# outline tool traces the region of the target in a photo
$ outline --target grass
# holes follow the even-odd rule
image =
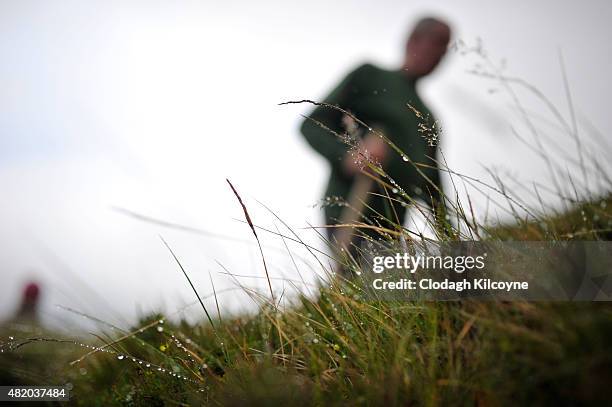
[[[4,343],[0,369],[2,384],[58,384],[69,382],[74,385],[75,402],[82,405],[180,405],[205,403],[227,405],[324,404],[404,405],[409,404],[440,405],[554,404],[570,400],[579,404],[605,402],[612,377],[612,309],[609,304],[452,302],[446,303],[364,302],[346,285],[333,284],[322,289],[317,300],[301,298],[291,307],[279,313],[269,305],[253,316],[216,321],[214,330],[210,324],[170,323],[158,315],[143,320],[127,335],[118,335],[122,340],[89,342],[87,346],[102,347],[101,343],[113,343],[103,350],[82,359],[89,349],[72,342],[29,342],[28,338],[55,337],[51,332],[25,336],[23,332],[14,333],[16,339]]]
[[[39,327],[8,326],[0,337],[0,383],[34,385],[72,383],[75,404],[91,406],[124,405],[390,405],[492,405],[609,404],[607,395],[612,378],[612,307],[607,303],[515,302],[399,302],[366,300],[351,282],[337,276],[318,258],[322,255],[306,245],[297,233],[287,227],[289,234],[267,231],[305,246],[327,277],[317,288],[317,295],[284,298],[273,290],[257,232],[262,229],[253,221],[236,188],[230,183],[260,250],[270,292],[260,293],[242,287],[260,307],[254,315],[234,316],[222,314],[217,300],[217,316],[207,310],[199,293],[195,293],[205,313],[200,323],[191,324],[158,314],[145,318],[126,331],[110,326],[91,341],[60,337]],[[491,172],[491,184],[456,173],[438,162],[450,177],[452,188],[445,196],[448,218],[428,219],[439,240],[609,240],[612,229],[612,201],[606,194],[612,186],[588,145],[579,143],[576,178],[560,168],[568,163],[546,156],[553,194],[561,204],[554,205],[543,197],[547,185],[535,185],[532,191],[539,205],[531,205],[509,190],[501,176]],[[515,221],[500,225],[477,217],[469,195],[466,203],[458,198],[458,185],[469,186],[473,192],[496,196],[490,203],[511,214]],[[375,228],[383,238],[423,238],[423,234],[396,224],[388,228],[377,226],[375,220],[363,219],[354,226]],[[396,186],[381,166],[362,157],[372,176],[389,190]],[[398,188],[398,194],[392,197],[425,212],[423,205]],[[333,256],[354,272],[359,267],[345,251]],[[580,141],[575,124],[567,124],[559,114],[565,134]],[[488,74],[510,88],[511,82],[493,66]],[[540,137],[532,145],[536,151],[548,151]],[[589,188],[594,177],[605,182],[597,191]],[[534,136],[540,136],[530,117],[524,115]],[[189,274],[175,258],[190,285]],[[405,161],[419,169],[422,164]]]

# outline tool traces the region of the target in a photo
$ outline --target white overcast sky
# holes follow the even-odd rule
[[[558,56],[562,52],[581,129],[587,129],[586,119],[607,138],[612,128],[609,114],[612,62],[610,43],[612,8],[609,2],[533,1],[335,1],[58,1],[0,0],[0,268],[0,316],[11,314],[23,283],[32,277],[44,283],[44,307],[50,322],[69,317],[54,304],[66,305],[118,323],[119,311],[129,321],[141,312],[162,308],[170,312],[194,298],[187,284],[160,241],[160,233],[172,245],[203,294],[211,292],[209,271],[218,290],[234,287],[215,260],[236,274],[262,276],[263,272],[255,245],[230,240],[189,234],[133,220],[110,209],[117,205],[143,214],[251,241],[249,229],[235,220],[243,215],[224,178],[233,180],[252,211],[255,222],[274,229],[274,218],[256,202],[263,201],[296,228],[323,223],[316,205],[328,176],[325,162],[309,149],[296,130],[308,106],[276,106],[279,102],[296,99],[321,99],[346,73],[365,60],[392,69],[401,61],[403,42],[412,21],[430,13],[448,19],[454,30],[454,36],[472,44],[479,37],[493,61],[507,60],[507,73],[535,84],[569,117]],[[492,81],[466,74],[477,58],[452,52],[433,76],[419,84],[422,94],[444,126],[443,150],[451,169],[485,179],[485,168],[503,168],[524,182],[542,178],[543,165],[511,136],[510,126],[525,130],[507,95]],[[274,277],[299,278],[279,239],[263,234]],[[220,297],[222,309],[234,311],[250,307],[244,297],[232,290]],[[522,102],[538,116],[550,116],[534,98],[521,92]],[[298,264],[307,281],[314,279],[307,253],[294,246],[290,249],[307,260]],[[266,288],[263,280],[243,278],[242,283]],[[305,240],[317,243],[314,233],[301,230]],[[557,137],[554,127],[539,121],[552,137]],[[478,208],[484,207],[484,197],[474,196]],[[572,146],[559,141],[572,154]]]

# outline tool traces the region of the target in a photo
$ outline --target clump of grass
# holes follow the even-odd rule
[[[509,403],[550,404],[570,399],[582,402],[604,401],[611,376],[612,309],[607,304],[449,303],[364,302],[350,287],[335,284],[322,289],[317,299],[298,298],[293,306],[278,316],[265,309],[252,317],[228,318],[216,323],[216,331],[207,323],[191,325],[184,322],[159,324],[158,315],[141,321],[126,338],[71,365],[67,361],[84,351],[78,343],[32,343],[10,350],[5,342],[1,365],[5,384],[73,384],[76,403],[84,405],[130,404],[143,405],[219,403],[223,405],[260,404],[275,402],[303,404],[453,404],[505,404]],[[279,337],[276,333],[279,326],[283,334]]]

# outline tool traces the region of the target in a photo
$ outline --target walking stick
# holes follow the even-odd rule
[[[374,180],[362,171],[356,175],[351,190],[347,199],[348,205],[343,208],[339,220],[339,226],[338,230],[335,234],[338,248],[348,253],[354,237],[354,225],[358,223],[369,198],[369,193],[373,190],[374,184]],[[376,142],[385,143],[379,136],[369,136],[375,138]],[[346,274],[344,269],[339,266],[338,269],[341,274]]]
[[[373,180],[366,175],[359,173],[356,177],[354,183],[347,200],[348,205],[344,207],[341,213],[339,230],[336,234],[336,239],[339,247],[348,251],[353,238],[353,226],[347,225],[354,225],[359,219],[367,202],[368,194],[371,190],[373,185]]]

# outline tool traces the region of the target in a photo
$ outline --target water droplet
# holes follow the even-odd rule
[[[158,332],[163,332],[164,330],[165,329],[161,326],[158,326],[157,329]]]
[[[118,355],[117,358],[119,360],[123,360],[124,359],[124,355]]]
[[[151,365],[152,364],[148,363],[146,365],[147,368],[151,367]]]

